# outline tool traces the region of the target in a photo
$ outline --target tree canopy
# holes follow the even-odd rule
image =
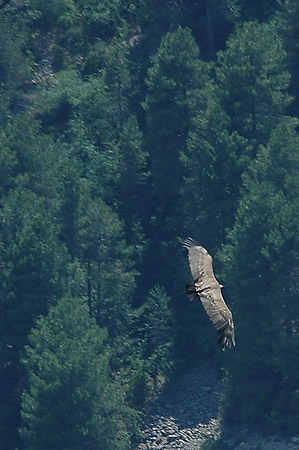
[[[131,1],[28,0],[28,2],[0,1],[0,309],[1,318],[0,341],[0,440],[6,450],[37,449],[42,439],[52,449],[82,448],[129,449],[138,441],[138,418],[173,372],[200,363],[203,358],[215,358],[226,372],[226,382],[223,406],[223,424],[258,428],[268,433],[298,434],[298,280],[298,119],[298,3],[294,0],[183,0],[179,2]],[[190,277],[180,239],[192,235],[214,255],[215,272],[226,287],[226,298],[236,322],[236,348],[222,356],[211,326],[198,304],[187,302],[183,287]]]

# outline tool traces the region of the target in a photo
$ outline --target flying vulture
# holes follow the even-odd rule
[[[208,315],[215,326],[220,337],[218,341],[222,349],[234,347],[235,343],[235,339],[233,317],[223,298],[221,291],[222,286],[217,280],[214,274],[212,264],[213,259],[205,248],[192,239],[189,238],[182,242],[183,246],[188,250],[188,256],[189,264],[195,283],[186,285],[186,293],[191,301],[199,297]]]

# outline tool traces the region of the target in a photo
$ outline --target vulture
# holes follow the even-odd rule
[[[183,246],[188,250],[188,256],[189,264],[194,281],[194,284],[186,284],[186,293],[191,301],[199,297],[209,317],[215,326],[219,335],[219,343],[222,349],[230,348],[235,346],[235,339],[233,317],[231,312],[224,300],[221,291],[222,286],[217,280],[214,274],[212,265],[213,259],[206,249],[191,238],[182,241]]]

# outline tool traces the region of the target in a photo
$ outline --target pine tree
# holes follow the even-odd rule
[[[272,2],[272,0],[265,0],[261,1],[255,0],[240,0],[241,16],[242,21],[257,20],[262,22],[266,22],[276,10],[277,6],[276,2]]]
[[[34,193],[39,197],[43,197],[47,205],[47,209],[53,214],[53,221],[56,221],[61,198],[61,191],[64,178],[62,175],[63,171],[68,170],[64,166],[65,162],[62,150],[60,144],[55,142],[50,136],[43,133],[40,124],[34,117],[32,112],[24,112],[12,116],[8,115],[6,123],[2,127],[0,135],[0,157],[1,161],[0,182],[0,198],[12,190],[21,182],[26,188]]]
[[[68,283],[68,274],[67,270],[68,256],[65,248],[58,242],[56,225],[52,223],[45,206],[46,202],[21,185],[7,195],[2,204],[0,238],[0,257],[2,268],[2,280],[0,288],[1,298],[0,305],[2,313],[3,322],[0,333],[1,351],[1,396],[2,400],[1,419],[2,433],[4,433],[3,444],[12,445],[18,423],[18,412],[23,375],[19,363],[19,353],[27,341],[27,336],[37,316],[42,313],[46,313],[50,304],[62,294]]]
[[[288,69],[292,76],[290,86],[290,93],[294,96],[295,100],[291,106],[291,109],[294,115],[298,116],[298,75],[299,71],[298,54],[298,47],[296,44],[299,31],[298,27],[299,7],[297,0],[277,0],[278,8],[274,17],[274,22],[277,28],[279,34],[283,39],[285,48],[287,52],[287,59]]]
[[[123,125],[119,141],[120,155],[121,160],[120,164],[121,170],[119,182],[119,190],[120,196],[118,209],[121,217],[124,221],[126,235],[130,238],[136,237],[136,232],[133,231],[138,227],[138,223],[145,221],[148,217],[148,160],[148,153],[142,148],[143,139],[143,135],[140,130],[135,116],[130,116]]]
[[[131,299],[135,285],[136,271],[134,267],[134,257],[136,253],[132,247],[127,245],[124,237],[123,226],[116,213],[101,199],[92,197],[89,186],[85,182],[82,186],[80,198],[77,237],[77,246],[78,256],[86,271],[86,292],[92,313],[96,318],[99,325],[108,329],[110,342],[113,342],[113,346],[117,355],[121,359],[126,357],[126,352],[130,352],[128,337],[130,333],[130,325],[132,320],[131,309]]]
[[[116,449],[123,450],[131,448],[131,437],[134,432],[134,412],[125,406],[123,387],[112,380],[109,369],[109,350],[105,344],[106,332],[97,326],[94,319],[90,317],[88,305],[84,299],[66,298],[50,309],[48,316],[40,318],[30,335],[23,360],[29,379],[28,389],[22,395],[22,411],[23,425],[20,431],[27,448],[39,449],[42,441],[44,449]]]
[[[142,330],[142,336],[145,341],[145,355],[148,357],[152,355],[165,352],[166,353],[169,348],[171,341],[171,330],[172,316],[170,306],[170,297],[166,294],[165,290],[162,286],[158,285],[151,289],[146,301],[142,306],[139,312]]]
[[[68,256],[66,250],[57,240],[58,229],[50,220],[45,207],[45,201],[20,185],[6,197],[1,213],[2,225],[0,234],[1,250],[1,260],[5,268],[3,275],[2,294],[2,303],[7,315],[6,325],[7,331],[12,337],[13,341],[9,343],[15,347],[21,348],[36,316],[47,311],[48,306],[62,293],[66,284]]]
[[[229,360],[229,371],[226,416],[227,420],[233,411],[239,422],[252,426],[257,424],[267,431],[295,432],[295,423],[299,413],[298,406],[294,400],[288,408],[289,412],[285,415],[287,400],[296,395],[294,387],[298,381],[297,371],[294,367],[298,342],[298,312],[297,297],[298,287],[294,277],[297,271],[298,253],[298,178],[298,149],[299,138],[296,130],[298,123],[296,119],[286,118],[280,122],[272,133],[268,145],[260,148],[257,157],[244,177],[244,192],[239,206],[235,224],[228,236],[228,244],[223,248],[222,256],[224,267],[225,284],[230,287],[228,291],[233,301],[233,309],[237,326],[237,345],[233,355]]]
[[[201,92],[207,79],[207,70],[199,58],[199,50],[189,29],[178,28],[175,32],[167,33],[163,38],[160,46],[153,60],[152,66],[149,70],[147,79],[148,93],[145,102],[148,129],[145,137],[150,157],[150,168],[153,181],[154,194],[157,204],[156,209],[161,217],[161,221],[175,214],[183,175],[183,170],[180,161],[180,154],[184,150],[192,118],[202,106]]]
[[[200,47],[204,60],[215,60],[217,51],[223,48],[228,36],[232,31],[234,23],[239,21],[241,10],[240,0],[202,0],[194,2],[193,0],[186,0],[181,3],[181,11],[180,24],[186,26],[190,27]]]
[[[174,2],[167,2],[162,4],[158,0],[154,0],[150,2],[148,0],[144,0],[137,5],[137,10],[138,24],[143,33],[142,44],[142,54],[140,58],[142,64],[156,52],[164,36],[169,32],[177,28],[180,23],[181,16],[179,4]]]
[[[289,86],[290,76],[286,69],[286,53],[283,47],[283,43],[272,23],[261,24],[253,23],[245,23],[227,40],[227,50],[219,52],[215,68],[215,82],[208,84],[205,91],[206,107],[193,122],[186,149],[180,157],[186,171],[183,187],[183,196],[191,201],[183,206],[187,225],[198,234],[204,244],[214,253],[223,241],[227,229],[232,227],[239,199],[243,173],[254,158],[259,146],[268,142],[271,132],[285,112],[290,100],[287,90]]]
[[[130,68],[128,57],[128,52],[129,40],[127,33],[119,31],[120,35],[117,39],[113,39],[110,45],[105,50],[104,54],[105,60],[104,79],[112,95],[111,99],[114,106],[116,127],[120,130],[127,119],[129,112],[129,104],[130,92],[132,89],[131,83]]]
[[[149,156],[149,182],[152,186],[148,203],[148,220],[144,230],[148,234],[147,247],[144,254],[144,272],[148,274],[143,281],[147,291],[157,284],[164,285],[169,295],[177,297],[178,290],[177,285],[179,278],[178,271],[180,255],[177,244],[177,235],[181,233],[184,221],[181,212],[184,200],[181,195],[184,172],[184,168],[180,160],[182,154],[185,150],[187,139],[193,117],[204,107],[204,100],[203,91],[208,78],[207,67],[199,58],[199,49],[189,29],[177,28],[176,31],[167,33],[163,38],[149,70],[147,80],[148,91],[144,104],[147,120],[147,127],[144,133],[144,140]]]
[[[182,188],[182,194],[188,201],[182,204],[183,216],[185,220],[185,227],[189,235],[198,236],[202,244],[209,248],[210,253],[215,253],[224,238],[226,228],[232,226],[237,205],[241,180],[241,175],[250,161],[251,149],[247,140],[234,131],[230,132],[230,119],[221,104],[219,90],[213,83],[209,83],[205,93],[207,97],[207,106],[204,112],[199,115],[193,120],[192,129],[189,134],[186,150],[181,154],[181,160],[186,172]]]
[[[0,41],[0,73],[1,89],[5,98],[7,94],[12,106],[15,111],[19,111],[23,110],[23,106],[26,102],[21,89],[26,81],[29,81],[32,70],[33,62],[29,52],[25,51],[28,47],[28,31],[24,25],[29,19],[28,15],[20,11],[7,11],[1,8],[0,15],[1,20]]]
[[[135,337],[138,341],[140,354],[132,362],[133,370],[131,376],[131,380],[129,394],[132,403],[140,408],[144,407],[156,396],[162,380],[166,380],[172,369],[172,360],[174,335],[173,326],[174,322],[171,307],[170,297],[166,293],[164,287],[156,285],[149,293],[142,306],[136,310]]]
[[[283,42],[277,32],[276,28],[271,22],[260,24],[253,22],[248,22],[239,27],[233,35],[227,40],[227,50],[219,52],[216,73],[217,82],[220,88],[221,102],[231,121],[230,128],[249,140],[256,151],[258,144],[266,143],[273,128],[290,103],[291,99],[287,91],[290,81],[290,75],[286,68],[286,52],[283,46]]]

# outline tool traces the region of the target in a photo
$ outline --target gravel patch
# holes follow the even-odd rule
[[[220,370],[209,362],[204,362],[201,367],[195,368],[190,372],[177,377],[161,394],[157,400],[148,411],[144,425],[143,432],[145,438],[144,442],[139,445],[136,450],[154,449],[158,450],[169,449],[182,449],[191,450],[199,449],[203,442],[211,438],[216,439],[220,434],[219,417],[219,407],[222,384]]]
[[[204,443],[215,441],[221,437],[220,413],[220,404],[222,388],[222,372],[214,363],[205,361],[201,366],[181,375],[177,375],[161,393],[158,398],[147,411],[142,431],[145,440],[137,446],[136,450],[200,450]],[[236,436],[221,441],[224,449],[239,450],[299,450],[299,436],[295,436],[288,439],[281,439],[273,436],[265,438],[255,433],[251,433],[247,430],[240,430]]]

